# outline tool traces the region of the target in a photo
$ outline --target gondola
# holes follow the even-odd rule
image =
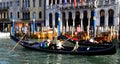
[[[102,41],[104,42],[102,43],[95,43],[91,42],[88,40],[82,40],[78,41],[78,38],[73,38],[67,37],[64,35],[60,35],[58,38],[58,39],[67,40],[74,44],[75,44],[77,40],[79,43],[79,45],[90,46],[94,46],[98,47],[96,46],[102,47],[100,46],[105,47],[110,46],[114,44],[111,42]]]
[[[53,53],[66,54],[79,55],[89,55],[87,56],[96,55],[111,55],[116,53],[116,49],[114,45],[112,45],[108,47],[86,47],[88,46],[80,47],[76,50],[78,51],[72,51],[73,47],[65,46],[64,45],[64,49],[59,49],[61,50],[55,49],[53,49],[40,47],[40,43],[36,43],[35,41],[35,43],[33,42],[32,44],[27,41],[22,40],[20,44],[22,46],[29,49],[34,50],[48,52]],[[20,41],[19,40],[19,39],[13,36],[11,36],[11,40],[12,39],[16,42]]]

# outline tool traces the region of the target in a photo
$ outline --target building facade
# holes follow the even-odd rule
[[[14,17],[15,23],[18,23],[15,25],[19,24],[18,25],[22,23],[23,25],[24,22],[28,22],[28,23],[33,21],[34,18],[36,22],[39,23],[46,21],[45,20],[45,0],[0,0],[0,27],[3,27],[4,26],[5,27],[9,26],[4,22],[11,23],[11,22]],[[3,30],[5,28],[1,29]],[[5,26],[4,25],[5,23]]]
[[[5,19],[12,20],[12,18],[13,16],[15,20],[18,21],[25,20],[32,21],[33,17],[34,14],[35,17],[37,22],[38,21],[45,21],[45,14],[44,16],[45,12],[44,13],[45,9],[45,5],[44,7],[45,3],[44,5],[45,1],[46,0],[1,0],[0,3],[0,19]]]
[[[21,19],[26,20],[31,20],[32,21],[34,15],[35,17],[37,22],[38,21],[45,21],[45,14],[44,16],[45,12],[44,13],[45,9],[45,5],[44,7],[45,3],[44,5],[45,1],[46,0],[19,0],[21,4],[20,5],[21,9],[20,7],[21,17],[20,15]]]
[[[5,27],[6,29],[8,28],[9,29],[10,28],[10,24],[11,22],[9,20],[9,4],[8,4],[10,0],[0,0],[0,27],[1,27],[0,31],[4,31]],[[7,30],[7,31],[8,31],[9,30]]]
[[[10,0],[6,0],[7,2],[6,2],[3,0],[1,0],[0,3],[0,20],[2,20],[7,21],[9,17],[8,15],[9,13],[9,5],[7,5],[8,1]]]
[[[94,22],[93,22],[95,18],[96,24],[98,26],[109,26],[113,25],[117,27],[119,24],[119,13],[120,9],[119,11],[120,0],[46,0],[46,26],[49,25],[51,27],[56,26],[57,28],[58,16],[60,13],[60,18],[62,27],[61,28],[64,26],[77,26],[78,24],[83,25],[84,29],[85,28],[84,30],[86,30],[87,26],[89,25],[93,26]]]

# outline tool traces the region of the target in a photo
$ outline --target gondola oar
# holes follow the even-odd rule
[[[26,34],[21,37],[21,38],[12,49],[11,51],[13,51],[21,41],[22,41]]]
[[[74,37],[71,37],[69,38],[62,42],[64,43],[70,39]]]

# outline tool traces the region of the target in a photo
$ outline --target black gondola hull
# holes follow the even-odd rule
[[[96,46],[102,47],[100,46],[104,47],[108,47],[114,44],[111,42],[107,43],[109,42],[99,43],[93,43],[88,41],[82,40],[77,42],[79,42],[79,45],[90,46],[94,46],[98,47]],[[75,44],[77,40],[73,40],[70,38],[65,37],[67,36],[62,35],[58,37],[59,39],[66,40],[66,39],[72,43]]]
[[[21,45],[26,48],[33,50],[41,51],[53,53],[66,54],[79,55],[89,55],[87,56],[94,55],[111,55],[116,53],[116,49],[114,45],[112,45],[108,47],[90,47],[86,46],[84,47],[80,47],[76,50],[78,51],[72,51],[73,47],[70,47],[64,46],[64,49],[59,50],[57,49],[52,49],[40,47],[40,45],[41,44],[37,43],[30,45],[29,42],[23,41],[21,41],[20,45]],[[17,37],[11,36],[11,40],[12,39],[17,42],[20,40],[16,38]],[[27,43],[27,44],[26,45],[26,43]]]

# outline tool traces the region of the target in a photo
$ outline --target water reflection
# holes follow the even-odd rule
[[[57,64],[62,64],[62,60],[63,62],[62,57],[64,55],[58,54],[48,54],[46,60],[46,64],[54,64],[52,63]]]

